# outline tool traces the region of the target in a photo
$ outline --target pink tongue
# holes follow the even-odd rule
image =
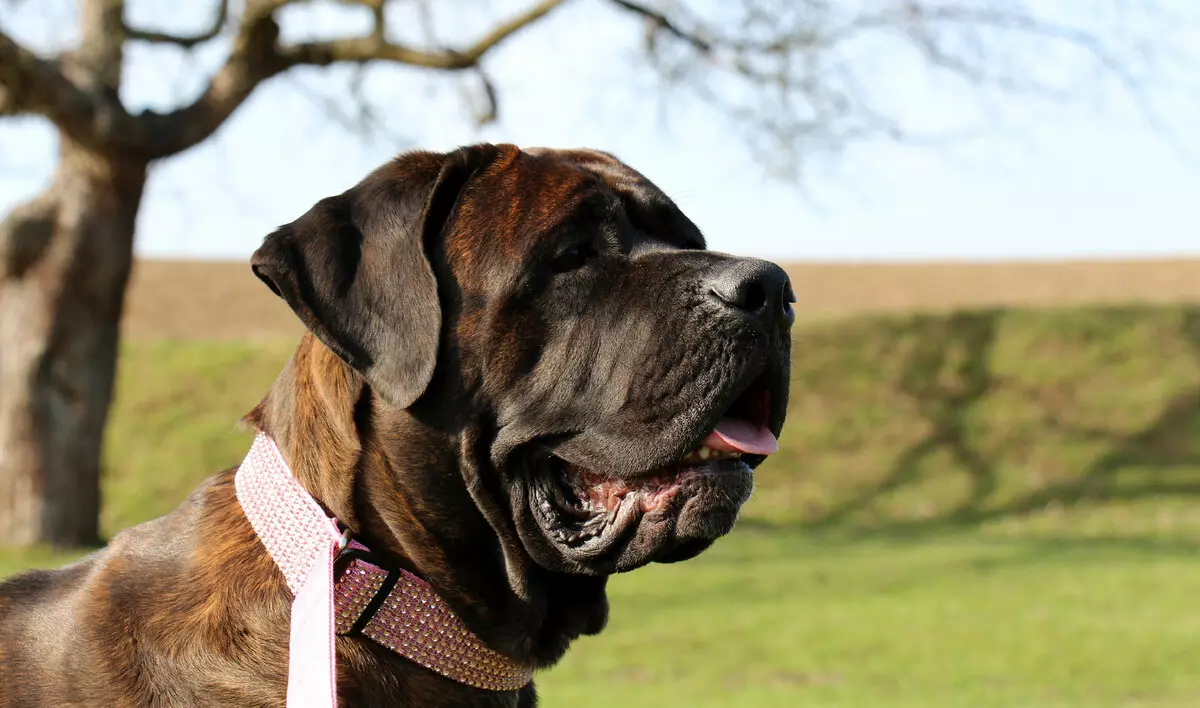
[[[730,418],[723,418],[718,423],[714,431],[702,443],[710,448],[726,452],[738,452],[765,455],[774,454],[778,449],[778,441],[768,428],[757,426],[745,420]]]

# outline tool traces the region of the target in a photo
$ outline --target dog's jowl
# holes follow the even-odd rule
[[[554,665],[576,636],[600,632],[607,620],[606,578],[650,563],[687,561],[730,531],[751,491],[755,466],[775,451],[787,404],[793,295],[786,275],[776,264],[707,251],[701,231],[648,179],[607,153],[476,145],[445,154],[406,153],[267,236],[251,260],[252,272],[289,305],[308,330],[280,376],[246,420],[259,433],[243,462],[208,479],[171,514],[118,534],[106,548],[59,570],[28,572],[0,584],[0,706],[533,706],[535,671]]]

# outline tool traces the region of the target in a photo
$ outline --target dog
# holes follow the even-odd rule
[[[301,490],[383,566],[424,588],[481,648],[505,665],[531,671],[555,665],[574,638],[600,632],[607,622],[606,579],[653,562],[680,562],[698,555],[731,530],[753,487],[753,471],[774,448],[787,411],[793,295],[786,273],[774,263],[711,252],[697,226],[651,181],[607,152],[477,144],[444,153],[413,151],[389,161],[344,193],[321,200],[300,218],[268,235],[251,258],[251,271],[288,304],[308,330],[261,403],[244,418],[275,451]],[[249,513],[234,466],[205,481],[174,512],[117,534],[106,547],[62,569],[24,572],[0,584],[0,706],[283,706],[289,690],[289,644],[294,592]],[[336,691],[339,706],[535,706],[533,681],[497,691],[452,679],[362,635],[340,631],[336,639]]]

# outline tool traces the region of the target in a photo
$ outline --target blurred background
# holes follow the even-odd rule
[[[789,269],[798,298],[789,424],[736,530],[697,560],[614,578],[609,629],[580,642],[538,682],[545,706],[663,706],[1200,706],[1200,229],[1200,7],[1190,0],[248,0],[0,0],[0,539],[0,574],[65,562],[128,526],[172,510],[200,480],[241,460],[251,437],[235,423],[269,388],[303,330],[292,314],[251,275],[246,260],[265,235],[400,151],[485,141],[609,150],[657,182],[705,232],[711,248],[775,259]]]

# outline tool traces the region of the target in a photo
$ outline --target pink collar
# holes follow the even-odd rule
[[[424,667],[460,683],[487,690],[517,691],[532,679],[532,671],[490,649],[468,629],[425,582],[400,568],[388,570],[388,564],[340,531],[338,525],[299,484],[272,439],[260,432],[235,477],[236,496],[258,537],[283,574],[294,596],[291,616],[288,706],[335,707],[337,703],[334,636],[361,634]]]

